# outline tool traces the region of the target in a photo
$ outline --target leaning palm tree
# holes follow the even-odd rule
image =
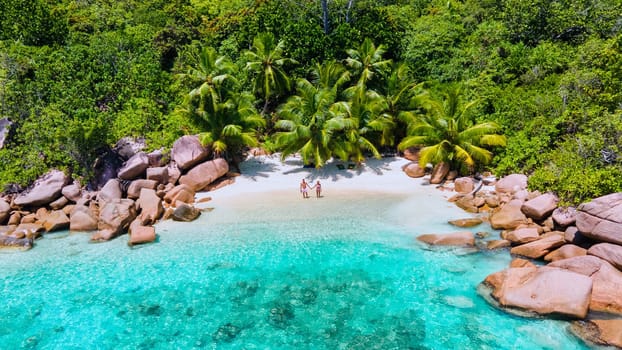
[[[306,79],[300,79],[297,83],[297,94],[291,97],[287,101],[277,112],[280,117],[275,126],[283,131],[276,133],[276,143],[278,148],[282,150],[282,158],[300,151],[304,164],[313,164],[317,167],[323,166],[333,155],[347,160],[348,154],[347,145],[339,136],[344,127],[344,120],[331,111],[337,97],[333,90],[320,87],[314,85]]]
[[[263,98],[264,102],[262,115],[265,115],[268,109],[269,103],[272,97],[291,90],[291,84],[290,79],[284,69],[285,64],[296,63],[295,60],[284,57],[284,41],[277,42],[271,33],[260,33],[254,38],[252,48],[244,53],[247,62],[246,69],[254,73],[254,91]]]
[[[476,124],[470,116],[469,111],[477,101],[462,103],[459,89],[453,87],[445,95],[443,100],[430,100],[428,106],[428,113],[415,122],[409,125],[408,134],[397,147],[402,150],[415,146],[425,146],[421,149],[419,162],[422,167],[429,163],[449,162],[453,169],[473,171],[476,165],[485,165],[491,161],[493,154],[487,147],[505,146],[506,142],[505,136],[499,134],[501,128],[493,122],[487,122]]]

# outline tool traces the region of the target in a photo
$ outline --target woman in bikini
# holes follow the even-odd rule
[[[316,197],[319,198],[321,197],[321,185],[319,180],[317,180],[317,181],[314,187],[315,187],[316,193]]]

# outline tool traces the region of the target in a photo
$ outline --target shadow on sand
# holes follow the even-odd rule
[[[345,162],[338,160],[332,160],[328,162],[321,168],[313,168],[305,167],[301,159],[297,158],[289,158],[279,163],[276,155],[267,160],[260,157],[249,158],[241,164],[240,169],[243,176],[255,181],[259,178],[264,178],[268,177],[270,173],[281,172],[285,175],[295,174],[299,174],[310,180],[325,180],[336,181],[340,179],[350,179],[360,175],[366,172],[370,172],[378,175],[382,175],[386,172],[391,170],[390,164],[398,159],[395,157],[388,157],[380,159],[367,159],[364,163],[356,164],[352,162]],[[292,168],[285,171],[281,170],[282,164]]]

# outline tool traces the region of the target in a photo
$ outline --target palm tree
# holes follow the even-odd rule
[[[332,90],[337,96],[341,91],[342,87],[350,80],[350,74],[342,64],[334,60],[330,60],[322,63],[323,64],[318,63],[312,71],[311,74],[313,83],[320,88]]]
[[[506,142],[505,136],[499,134],[501,128],[493,122],[487,122],[475,124],[469,113],[470,109],[475,105],[477,101],[462,104],[460,90],[452,87],[444,96],[444,100],[430,100],[427,108],[429,112],[417,121],[409,125],[408,134],[397,147],[402,150],[415,146],[424,146],[420,152],[420,165],[424,166],[428,163],[449,162],[453,169],[473,171],[477,164],[485,165],[491,161],[493,154],[487,147],[505,146]]]
[[[256,136],[256,128],[266,125],[265,121],[257,112],[253,105],[254,100],[253,96],[247,93],[241,93],[237,81],[234,77],[236,67],[224,56],[219,56],[214,49],[208,47],[201,50],[195,63],[183,77],[188,77],[196,80],[200,85],[188,94],[182,108],[177,112],[194,121],[203,131],[200,135],[202,143],[211,147],[216,157],[220,157],[234,154],[245,146],[256,146],[258,142]]]
[[[381,111],[385,108],[384,101],[381,96],[372,90],[368,90],[362,85],[356,85],[344,91],[348,101],[341,101],[333,105],[332,111],[343,118],[344,122],[344,134],[349,158],[357,162],[361,162],[365,159],[364,152],[371,152],[374,157],[378,158],[382,157],[374,144],[373,140],[375,132],[380,132],[382,136],[386,132],[391,132],[393,127],[392,121],[388,120],[381,115]]]
[[[282,151],[282,158],[300,151],[304,164],[313,164],[317,167],[321,167],[334,155],[346,160],[349,154],[345,143],[339,136],[340,131],[344,129],[344,120],[335,114],[332,107],[336,99],[336,94],[334,90],[320,87],[314,85],[306,79],[300,79],[297,83],[297,94],[289,98],[285,104],[279,108],[278,114],[282,119],[278,120],[275,126],[283,131],[276,133],[276,144]]]
[[[271,33],[260,33],[254,38],[252,49],[245,52],[244,54],[247,60],[246,69],[254,73],[254,89],[256,93],[262,96],[264,103],[262,115],[265,115],[268,109],[270,98],[290,90],[291,86],[290,79],[283,68],[287,64],[297,62],[284,56],[284,42],[279,40],[278,44]]]
[[[368,86],[369,81],[377,80],[382,73],[387,70],[391,63],[391,60],[386,60],[382,57],[385,51],[385,49],[383,45],[376,47],[370,39],[366,38],[358,49],[350,49],[346,51],[349,56],[346,60],[347,66],[351,68],[355,77],[358,77],[357,85],[361,85]]]
[[[402,63],[394,63],[389,72],[385,77],[381,96],[384,100],[384,109],[380,115],[380,120],[385,122],[379,123],[373,122],[368,126],[377,131],[382,131],[379,146],[391,146],[395,145],[395,139],[402,140],[406,135],[406,130],[408,125],[416,122],[425,103],[428,97],[426,92],[421,89],[422,83],[418,84],[413,80],[406,64]],[[386,124],[392,128],[385,128]]]
[[[217,103],[222,99],[221,92],[226,91],[228,87],[236,84],[237,82],[233,74],[236,70],[236,66],[225,56],[220,56],[213,47],[202,47],[197,54],[192,55],[194,62],[188,69],[187,74],[181,74],[179,78],[188,79],[197,86],[188,94],[191,99],[198,98],[202,100],[203,108],[210,109],[214,109],[213,105]]]

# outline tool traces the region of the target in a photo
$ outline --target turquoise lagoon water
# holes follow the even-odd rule
[[[103,244],[88,244],[88,235],[76,234],[54,239],[44,238],[29,252],[0,254],[1,295],[0,312],[0,348],[5,349],[582,349],[584,345],[568,333],[566,322],[528,319],[512,316],[494,309],[476,294],[476,286],[488,274],[508,266],[509,253],[471,253],[460,250],[428,250],[414,239],[420,233],[455,231],[445,223],[449,216],[466,217],[438,197],[411,198],[388,194],[359,193],[303,200],[289,193],[266,196],[252,195],[236,202],[213,202],[214,210],[203,214],[199,220],[186,224],[165,222],[158,225],[159,242],[133,249],[126,245],[127,235]],[[474,232],[488,229],[483,226],[474,228]]]

